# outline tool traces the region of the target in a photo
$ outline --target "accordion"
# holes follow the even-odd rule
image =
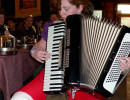
[[[106,97],[110,97],[116,90],[127,74],[128,72],[124,75],[121,74],[121,66],[120,68],[118,57],[127,56],[129,55],[130,49],[130,30],[128,27],[119,25],[115,23],[113,23],[109,20],[103,19],[105,20],[100,20],[100,19],[87,16],[75,15],[71,15],[67,17],[66,23],[62,22],[53,24],[49,26],[48,30],[47,51],[51,53],[52,55],[51,59],[47,60],[45,64],[44,82],[43,87],[43,91],[46,93],[62,91],[64,87],[70,87],[79,86],[80,89],[84,91],[92,92],[93,91],[97,92]]]

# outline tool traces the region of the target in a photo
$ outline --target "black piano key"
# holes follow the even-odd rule
[[[50,64],[54,65],[52,64],[58,64],[58,62],[54,62]]]
[[[61,29],[65,30],[65,26],[62,24],[59,25],[57,26],[58,25],[54,26],[54,30],[61,30]]]
[[[63,80],[63,78],[50,78],[50,80]]]
[[[62,35],[58,36],[54,36],[53,38],[55,39],[56,38],[62,38],[64,36]]]
[[[54,31],[54,34],[61,33],[65,33],[64,30],[58,30]]]
[[[52,60],[56,60],[60,58],[52,58]]]
[[[59,46],[59,43],[54,43],[53,46]]]
[[[52,57],[55,56],[53,57],[58,56],[59,56],[59,54],[53,54]]]
[[[58,46],[56,47],[52,47],[52,49],[60,48]]]
[[[51,72],[58,71],[60,70],[58,69],[52,69]],[[61,69],[60,71],[62,71]]]
[[[61,89],[61,87],[50,87],[50,89]]]
[[[52,57],[59,57],[59,54],[53,54]]]
[[[58,52],[60,50],[52,50],[52,52]]]
[[[59,30],[59,27],[65,27],[65,24],[61,23],[63,24],[58,23],[57,22],[55,26],[54,26],[56,30],[57,26]]]
[[[53,69],[50,71],[59,71],[59,69]],[[61,69],[61,71],[62,71],[62,70]]]
[[[49,76],[63,76],[63,74],[52,74]]]
[[[54,31],[57,31],[57,30],[65,30],[65,28],[62,27],[62,28],[55,28]],[[61,27],[61,26],[60,26]]]
[[[55,39],[52,41],[61,41],[61,39]]]
[[[50,83],[50,85],[63,85],[63,83]]]
[[[51,68],[58,68],[58,66],[51,66]]]

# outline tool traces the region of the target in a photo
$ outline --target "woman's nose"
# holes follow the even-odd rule
[[[60,10],[59,12],[61,16],[65,14],[64,13],[63,10]]]

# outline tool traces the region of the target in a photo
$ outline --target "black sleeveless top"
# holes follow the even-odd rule
[[[0,25],[0,36],[5,35],[4,33],[6,29],[5,28],[3,24],[1,27]]]

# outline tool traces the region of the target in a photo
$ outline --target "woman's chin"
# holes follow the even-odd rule
[[[62,18],[64,22],[65,20],[66,22],[66,18]]]

